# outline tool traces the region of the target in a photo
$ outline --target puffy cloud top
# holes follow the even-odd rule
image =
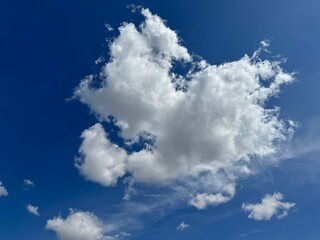
[[[93,214],[89,212],[77,211],[71,210],[69,214],[65,220],[59,216],[47,221],[46,229],[52,230],[56,232],[60,240],[102,240],[111,239],[104,236],[105,230],[103,225],[101,221]]]
[[[100,122],[84,131],[82,135],[83,141],[79,151],[81,155],[75,165],[86,178],[106,186],[112,186],[127,173],[131,174],[135,183],[143,183],[166,184],[174,181],[185,182],[189,179],[198,180],[204,175],[216,176],[227,175],[224,186],[215,189],[209,184],[205,190],[197,185],[190,191],[194,191],[190,204],[202,209],[209,205],[215,205],[228,201],[233,195],[224,190],[227,186],[233,185],[238,175],[251,173],[248,167],[253,158],[262,158],[276,152],[278,143],[287,139],[292,132],[290,125],[279,119],[279,108],[266,108],[266,101],[279,93],[281,85],[293,82],[293,76],[282,69],[279,61],[261,60],[258,53],[268,46],[264,41],[260,49],[251,57],[245,56],[239,60],[218,65],[210,65],[204,60],[196,61],[181,44],[176,33],[164,24],[163,20],[146,9],[141,10],[145,19],[138,29],[133,23],[125,23],[119,28],[120,34],[110,44],[110,59],[101,70],[99,86],[93,87],[94,77],[90,75],[80,83],[74,94],[81,102],[87,105],[100,121],[110,121],[110,117],[114,118],[116,123],[121,129],[121,135],[128,145],[135,143],[142,139],[154,141],[138,152],[129,152],[110,141]],[[174,66],[179,63],[184,67],[191,66],[187,74],[183,75],[174,72]]]

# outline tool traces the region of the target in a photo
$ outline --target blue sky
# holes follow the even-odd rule
[[[93,1],[13,1],[5,0],[0,3],[1,48],[0,127],[2,132],[0,179],[5,190],[0,186],[0,239],[11,240],[25,239],[68,240],[80,239],[72,232],[65,233],[80,218],[89,228],[87,235],[82,234],[83,239],[91,240],[112,239],[282,239],[314,240],[318,236],[319,162],[320,111],[318,95],[320,71],[318,67],[320,54],[319,2],[315,0],[269,1],[237,0],[224,0],[126,1],[97,0]],[[249,91],[256,81],[253,77],[248,85],[242,85],[249,77],[243,77],[241,69],[259,71],[267,65],[265,61],[274,64],[272,69],[265,70],[274,77],[260,85],[268,87],[280,71],[295,78],[281,85],[279,92],[270,91],[265,103],[260,91],[256,101],[246,102],[247,92],[232,91],[243,87]],[[119,35],[118,27],[124,22],[134,23],[136,27],[157,15],[166,20],[145,29],[145,33],[123,35],[123,42],[117,42]],[[161,82],[170,79],[178,85],[178,80],[161,74],[181,74],[186,80],[181,85],[190,95],[186,97],[183,91],[169,93]],[[259,111],[281,107],[272,124],[264,123]],[[81,80],[91,74],[96,84],[76,93]],[[269,194],[274,202],[269,220],[267,204],[258,206]],[[125,43],[131,39],[135,43],[150,47],[151,53]],[[110,56],[116,63],[99,79],[99,74],[105,64],[112,63]],[[126,52],[115,52],[113,56],[108,47],[115,42]],[[141,60],[139,74],[137,78],[129,68]],[[108,86],[119,82],[130,89],[126,92]],[[27,211],[27,204],[38,207],[39,217]],[[290,140],[290,120],[295,121],[295,132]],[[132,145],[126,144],[125,140],[134,140],[140,133],[140,139]],[[145,17],[140,13],[142,8],[150,10],[151,14]],[[161,25],[165,31],[164,38],[157,38]],[[24,186],[23,179],[30,179],[35,185]],[[115,115],[115,120],[106,123],[106,115]],[[270,45],[266,50],[260,41],[270,40]],[[147,163],[153,159],[161,164],[151,167]],[[180,231],[176,228],[183,222],[189,226]],[[191,95],[200,99],[197,104],[189,100]],[[123,200],[124,193],[130,191],[130,200]],[[212,83],[222,82],[224,92]],[[128,4],[139,6],[134,14]],[[258,58],[251,57],[259,48],[261,52]],[[224,63],[226,75],[217,68]],[[104,24],[109,24],[115,29],[109,32]],[[148,104],[151,97],[156,96],[151,108]],[[77,169],[74,160],[78,158],[82,159]],[[282,210],[289,214],[278,220]],[[104,175],[104,167],[108,168],[109,179]],[[207,125],[201,124],[205,118],[211,119]],[[206,60],[206,65],[201,68],[200,59]],[[90,139],[91,134],[98,134],[99,138]],[[245,165],[250,169],[250,174],[244,172]],[[143,67],[143,63],[152,64],[150,68]],[[247,120],[237,122],[234,116]],[[259,128],[251,128],[258,120]],[[253,210],[245,210],[245,206],[253,206]],[[282,193],[278,202],[275,193]],[[248,61],[242,60],[246,53],[249,57]],[[80,137],[86,128],[88,135]],[[172,64],[172,68],[166,69],[165,64]],[[146,84],[149,80],[160,84]],[[278,130],[282,120],[284,129]],[[148,132],[152,139],[140,132]],[[186,77],[192,66],[197,66]],[[58,220],[63,220],[62,225],[56,225]],[[105,59],[96,65],[98,58]],[[146,143],[154,150],[148,151]],[[106,79],[107,86],[100,85]],[[104,92],[99,96],[97,88]],[[143,75],[148,68],[151,73]],[[174,42],[175,35],[180,41]],[[130,94],[137,90],[140,94]]]

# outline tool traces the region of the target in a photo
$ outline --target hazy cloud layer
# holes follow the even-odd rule
[[[253,204],[248,204],[244,203],[242,206],[243,211],[249,212],[249,213],[248,217],[255,220],[269,220],[274,216],[275,216],[279,219],[280,219],[288,215],[288,211],[294,207],[295,203],[286,202],[282,202],[283,198],[284,198],[283,194],[279,193],[275,193],[272,195],[267,194],[262,200],[261,203]]]
[[[234,196],[236,178],[250,173],[250,162],[257,158],[263,158],[276,152],[279,143],[289,138],[293,132],[293,121],[284,122],[279,117],[279,108],[267,109],[266,102],[269,98],[278,94],[280,86],[293,81],[293,76],[282,69],[279,61],[261,60],[258,55],[269,44],[263,41],[260,49],[254,53],[252,57],[245,56],[239,60],[218,65],[211,65],[204,60],[198,61],[193,58],[186,48],[182,46],[176,33],[166,26],[161,18],[150,13],[148,9],[141,10],[145,19],[138,29],[133,23],[125,23],[119,28],[120,34],[110,44],[110,59],[101,70],[98,86],[93,76],[89,76],[80,83],[74,94],[83,103],[87,105],[100,121],[110,121],[110,117],[114,117],[116,123],[121,129],[121,135],[128,146],[142,140],[153,144],[145,144],[145,148],[137,152],[131,152],[112,143],[100,122],[81,133],[83,141],[79,150],[80,156],[75,165],[86,179],[108,186],[114,185],[126,174],[131,174],[134,183],[158,184],[172,186],[176,183],[189,187],[190,192],[189,203],[200,209],[226,202]],[[175,66],[188,69],[188,73],[181,75],[174,71]]]

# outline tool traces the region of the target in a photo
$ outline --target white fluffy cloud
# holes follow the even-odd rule
[[[0,197],[4,196],[8,196],[8,194],[9,194],[7,190],[1,181],[0,182]]]
[[[191,226],[183,221],[177,226],[177,230],[180,231],[182,231],[189,227]]]
[[[79,150],[81,154],[85,156],[85,160],[83,162],[80,158],[76,164],[76,166],[85,177],[93,181],[98,182],[105,186],[114,185],[119,177],[122,177],[125,173],[125,162],[127,155],[125,151],[114,144],[110,143],[107,137],[105,132],[100,124],[97,124],[82,133],[83,142]]]
[[[214,194],[201,193],[201,194],[198,193],[192,200],[191,198],[190,204],[201,210],[207,208],[207,206],[211,205],[212,206],[216,206],[220,204],[224,203],[230,200],[230,197],[228,196],[224,196],[224,195],[220,193]]]
[[[133,23],[125,23],[119,28],[120,34],[110,45],[110,59],[101,70],[99,86],[94,83],[94,76],[89,76],[83,80],[75,91],[75,96],[95,113],[100,121],[110,121],[110,117],[114,118],[116,123],[121,129],[121,135],[129,146],[142,139],[148,140],[154,143],[137,152],[128,152],[110,141],[107,134],[99,122],[82,133],[83,141],[80,148],[80,156],[75,165],[85,178],[106,186],[112,186],[127,173],[131,175],[135,183],[162,184],[170,185],[174,181],[184,182],[191,178],[198,180],[203,174],[211,176],[211,181],[215,181],[214,177],[223,174],[228,177],[224,185],[234,184],[238,175],[251,173],[248,167],[252,159],[265,157],[277,151],[277,144],[287,139],[293,131],[290,126],[279,118],[279,108],[270,109],[266,108],[266,100],[279,93],[280,86],[293,81],[293,76],[282,69],[279,61],[259,60],[259,53],[266,45],[266,41],[252,57],[246,56],[237,61],[225,63],[221,65],[211,65],[204,61],[196,61],[180,43],[176,33],[166,26],[161,18],[150,13],[149,9],[141,9],[145,19],[138,29]],[[221,192],[211,186],[204,190],[196,184],[194,189],[189,189],[192,193],[190,204],[200,208],[205,208],[209,205],[216,205],[227,201],[234,195]],[[173,72],[176,64],[191,66],[187,74],[183,75]]]
[[[28,212],[32,213],[33,215],[40,216],[39,212],[39,208],[38,206],[34,206],[30,204],[27,204],[26,208]]]
[[[201,210],[205,209],[209,206],[216,206],[227,202],[231,199],[232,199],[235,194],[235,185],[233,184],[227,184],[223,182],[219,184],[222,185],[222,188],[218,186],[215,186],[215,189],[219,190],[220,192],[215,194],[201,193],[196,194],[189,202],[189,205],[191,205]],[[205,187],[206,190],[209,187]]]
[[[105,227],[101,221],[93,214],[89,212],[78,211],[70,210],[70,212],[66,219],[64,219],[60,216],[59,216],[47,221],[46,229],[52,230],[56,232],[57,236],[62,240],[100,240],[113,239],[105,236]]]
[[[275,193],[272,195],[267,194],[262,200],[261,203],[253,204],[245,204],[245,202],[242,206],[242,209],[247,212],[249,212],[249,216],[248,217],[255,220],[269,220],[274,216],[275,216],[279,219],[280,219],[288,215],[288,211],[295,206],[295,203],[283,202],[282,203],[283,198],[283,194],[279,193]]]

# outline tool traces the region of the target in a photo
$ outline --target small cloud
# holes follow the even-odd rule
[[[23,182],[24,188],[26,191],[30,189],[30,188],[35,186],[35,184],[29,179],[23,179]]]
[[[2,182],[0,180],[0,197],[4,196],[8,196],[8,194],[9,194],[7,190],[4,186]]]
[[[27,211],[33,214],[33,215],[40,216],[38,209],[39,209],[38,206],[34,206],[30,204],[29,203],[26,207]]]
[[[176,230],[177,228],[177,231],[182,231],[189,227],[191,226],[183,221],[177,226]]]
[[[275,216],[279,219],[280,219],[288,215],[288,211],[295,206],[295,203],[284,202],[280,201],[283,200],[283,194],[279,193],[275,193],[272,195],[268,194],[262,199],[261,203],[253,204],[249,204],[243,203],[242,205],[242,209],[247,212],[249,212],[249,214],[248,218],[250,218],[256,220],[269,220],[274,216]]]
[[[114,29],[110,24],[106,23],[105,26],[105,28],[109,31],[113,31]]]

